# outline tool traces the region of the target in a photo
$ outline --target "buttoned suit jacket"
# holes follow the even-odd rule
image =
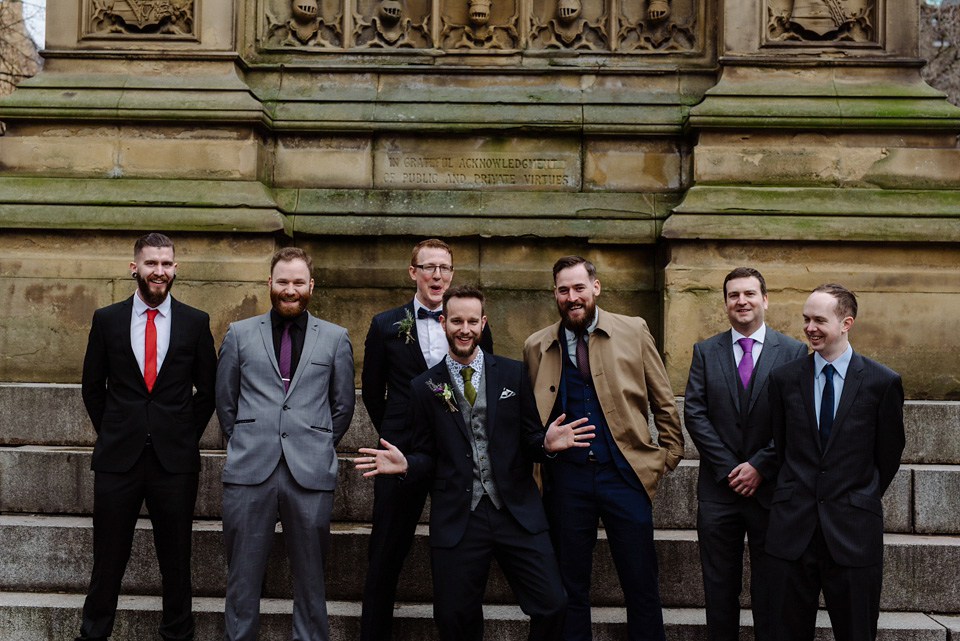
[[[763,507],[769,508],[779,467],[773,442],[769,408],[768,375],[773,368],[807,355],[806,344],[768,328],[760,356],[753,370],[749,405],[742,409],[740,400],[742,385],[733,354],[732,334],[729,330],[695,344],[687,384],[684,403],[685,425],[700,453],[698,495],[701,500],[733,504],[740,496],[730,488],[727,479],[730,472],[742,462],[749,462],[764,478],[754,495]]]
[[[774,368],[770,375],[770,402],[774,440],[781,467],[772,502],[766,549],[769,554],[787,560],[797,560],[809,543],[819,522],[830,554],[840,566],[860,567],[882,563],[883,527],[882,496],[897,472],[905,442],[902,408],[904,395],[900,376],[884,366],[854,352],[849,366],[830,435],[825,448],[821,450],[814,394],[814,355]]]
[[[230,324],[221,348],[216,381],[216,404],[220,425],[227,442],[227,456],[222,475],[222,482],[247,485],[261,484],[275,469],[282,455],[296,482],[306,489],[332,491],[337,484],[337,460],[335,447],[350,425],[355,405],[354,370],[352,348],[346,329],[308,314],[302,352],[288,389],[284,390],[274,347],[270,312]]]
[[[411,449],[405,453],[409,468],[403,482],[416,483],[424,479],[431,479],[430,545],[434,547],[453,547],[462,539],[470,516],[473,484],[472,435],[460,411],[451,411],[428,383],[454,386],[444,361],[411,381],[410,400],[406,424],[412,435]],[[543,447],[545,431],[538,418],[534,396],[523,363],[484,353],[484,370],[486,388],[488,449],[494,480],[505,507],[527,532],[536,533],[547,531],[548,524],[539,492],[532,475],[532,464],[548,459]]]
[[[166,471],[173,473],[197,473],[200,467],[199,440],[214,410],[214,380],[216,368],[216,354],[207,314],[171,298],[169,345],[152,390],[148,391],[131,345],[130,334],[133,300],[132,296],[123,301],[97,310],[94,314],[83,365],[82,380],[82,398],[97,435],[90,468],[100,472],[121,473],[130,470],[142,452],[149,434],[157,457]]]
[[[673,470],[683,457],[683,435],[674,396],[656,345],[644,319],[606,312],[597,307],[598,323],[589,340],[589,360],[592,378],[605,419],[615,442],[652,500],[665,464]],[[547,424],[556,418],[562,409],[558,400],[566,343],[560,341],[560,326],[559,322],[530,335],[523,346],[524,360],[531,377],[539,415],[543,424]],[[648,415],[651,407],[658,432],[658,443],[653,442],[648,423]]]
[[[403,306],[380,313],[373,318],[365,340],[364,357],[361,379],[363,402],[379,435],[403,451],[409,444],[409,435],[404,429],[411,380],[428,369],[419,342],[414,304],[412,300]],[[480,346],[485,352],[493,353],[492,335],[488,324],[482,332]],[[408,314],[414,319],[410,334],[410,341],[399,329],[399,324]]]

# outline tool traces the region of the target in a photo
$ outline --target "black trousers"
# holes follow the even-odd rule
[[[751,573],[751,597],[754,626],[754,637],[756,641],[770,640],[769,594],[767,575],[765,544],[769,513],[756,499],[740,497],[732,503],[699,501],[697,527],[705,596],[708,641],[737,641],[740,637],[740,595],[742,587],[744,536],[748,535]]]
[[[360,641],[390,641],[397,586],[404,561],[410,550],[429,489],[429,483],[401,484],[394,476],[376,476],[374,483],[375,494],[372,527],[368,550],[368,569],[363,594]]]
[[[798,559],[791,561],[769,556],[768,561],[773,641],[813,641],[820,594],[822,590],[836,641],[872,641],[876,639],[879,613],[879,605],[882,582],[882,563],[863,567],[839,566],[830,555],[819,523],[809,545]]]
[[[470,516],[464,536],[453,548],[431,548],[431,563],[435,593],[434,604],[434,617],[441,641],[481,641],[483,637],[483,622],[482,601],[492,559],[496,559],[515,595],[521,610],[531,618],[528,640],[533,641],[559,641],[563,632],[567,600],[561,579],[559,567],[547,531],[531,534],[522,527],[505,507],[498,511],[485,495]]]
[[[94,561],[88,594],[83,607],[81,628],[77,641],[108,638],[112,633],[122,579],[130,556],[135,527],[141,507],[145,500],[153,528],[154,539],[162,581],[162,615],[159,632],[164,639],[175,641],[194,639],[190,569],[192,522],[198,487],[198,473],[173,474],[164,470],[152,447],[148,445],[132,468],[124,473],[95,472],[94,493]]]

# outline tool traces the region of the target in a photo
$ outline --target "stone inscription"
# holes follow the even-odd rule
[[[566,158],[566,154],[501,153],[449,154],[427,154],[388,152],[379,155],[376,170],[376,181],[381,187],[406,188],[462,189],[501,187],[506,188],[527,188],[551,190],[576,188],[576,163]]]

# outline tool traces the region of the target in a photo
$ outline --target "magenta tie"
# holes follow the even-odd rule
[[[281,338],[279,361],[279,368],[285,391],[289,389],[291,377],[292,344],[290,332],[291,321],[286,321]]]
[[[745,390],[748,386],[754,367],[752,348],[756,340],[749,338],[742,338],[737,341],[743,349],[743,355],[738,366],[739,377]]]

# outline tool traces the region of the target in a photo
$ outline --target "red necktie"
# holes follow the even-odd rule
[[[144,380],[148,391],[151,392],[157,377],[157,334],[155,320],[154,320],[159,311],[152,309],[147,310],[147,319],[145,335],[145,347]]]

